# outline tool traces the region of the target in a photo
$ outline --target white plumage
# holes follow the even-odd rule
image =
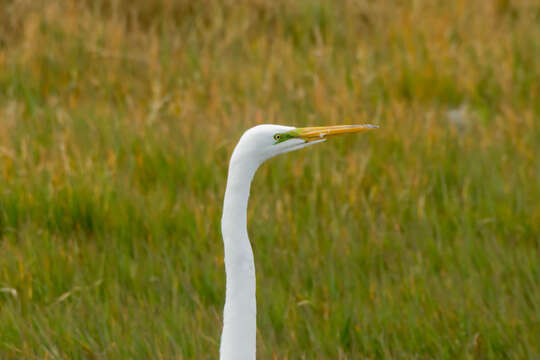
[[[221,224],[224,247],[226,278],[226,295],[220,351],[220,360],[254,360],[256,352],[256,280],[253,254],[247,231],[247,208],[251,182],[258,167],[266,160],[276,155],[299,149],[325,140],[328,136],[369,130],[377,127],[372,125],[352,125],[308,128],[298,128],[275,125],[259,125],[248,130],[244,133],[235,148],[230,160]]]

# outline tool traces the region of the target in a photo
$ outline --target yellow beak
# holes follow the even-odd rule
[[[368,131],[378,128],[378,125],[365,124],[363,125],[343,125],[333,126],[311,127],[301,128],[295,129],[299,137],[308,142],[319,140],[326,138],[330,136],[353,133],[356,133]]]

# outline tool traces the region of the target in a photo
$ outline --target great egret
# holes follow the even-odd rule
[[[220,350],[220,360],[254,360],[256,352],[256,281],[253,254],[247,231],[247,208],[251,182],[258,167],[266,160],[276,155],[303,148],[326,140],[329,136],[341,134],[361,132],[378,128],[374,125],[351,125],[299,128],[276,125],[260,125],[247,130],[241,137],[232,154],[229,164],[227,184],[225,193],[221,226],[224,245],[224,258],[226,274],[226,294]]]

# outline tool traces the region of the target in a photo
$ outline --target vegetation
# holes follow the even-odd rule
[[[249,220],[258,276],[258,356],[262,359],[540,359],[540,5],[535,0],[437,1],[353,1],[279,0],[203,1],[54,1],[7,0],[0,11],[0,358],[5,359],[217,359],[225,281],[219,223],[229,155],[244,129],[262,122],[300,126],[374,122],[382,128],[366,135],[333,139],[329,143],[271,160],[260,169],[253,184]]]

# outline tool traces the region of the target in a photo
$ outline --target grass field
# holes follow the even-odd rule
[[[0,359],[217,359],[225,281],[219,224],[229,155],[244,129],[263,122],[299,126],[374,122],[382,128],[363,136],[351,136],[271,160],[260,169],[253,183],[248,225],[254,248],[258,283],[258,358],[269,359],[540,359],[540,4],[535,0],[379,1],[254,0],[228,1],[52,1],[3,0],[0,15]]]

